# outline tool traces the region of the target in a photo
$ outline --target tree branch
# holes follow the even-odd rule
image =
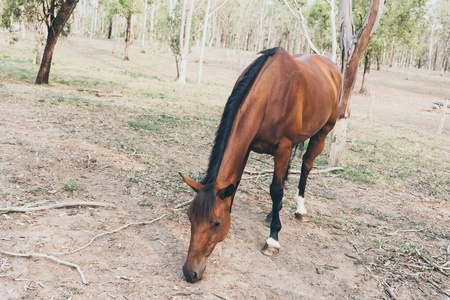
[[[303,32],[307,40],[307,42],[311,49],[317,54],[322,54],[315,46],[310,38],[307,27],[306,26],[303,14],[302,15],[301,9],[298,5],[296,1],[295,2],[297,6],[298,11],[298,15],[295,13],[287,1],[288,0],[284,0],[285,3],[291,12],[294,16],[301,24]]]
[[[76,264],[59,259],[53,256],[45,255],[47,254],[36,253],[32,253],[28,254],[24,253],[16,253],[5,251],[1,249],[0,248],[0,253],[11,256],[16,256],[21,257],[32,258],[34,257],[43,258],[65,265],[75,268],[80,275],[81,278],[83,283],[87,285],[89,283],[86,279],[80,267]]]
[[[81,206],[98,207],[110,207],[115,208],[115,204],[96,202],[73,202],[71,203],[61,203],[47,206],[33,207],[29,208],[21,207],[10,207],[0,208],[0,213],[4,213],[21,212],[26,213],[24,212],[29,212],[45,210],[64,208],[71,207]]]
[[[57,253],[52,254],[54,255],[60,255],[71,254],[82,250],[86,248],[91,245],[94,240],[98,238],[103,236],[112,234],[133,225],[148,225],[153,223],[167,216],[167,214],[163,214],[157,218],[150,221],[136,222],[126,224],[114,230],[105,232],[98,234],[91,239],[88,243],[81,247],[71,251],[67,252]]]
[[[344,170],[344,168],[340,167],[334,167],[330,168],[321,170],[313,170],[309,173],[312,174],[318,174],[331,172],[339,170]],[[246,174],[253,175],[257,175],[272,174],[273,172],[273,170],[266,170],[258,171],[244,170],[245,175]],[[301,171],[299,170],[289,170],[289,174],[301,174]]]

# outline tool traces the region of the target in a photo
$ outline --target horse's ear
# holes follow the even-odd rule
[[[218,196],[223,199],[227,198],[233,195],[235,191],[235,186],[232,184],[231,183],[228,187],[221,189],[218,192]]]
[[[188,186],[190,186],[194,191],[198,193],[203,187],[203,185],[186,176],[181,173],[179,173],[180,175]]]

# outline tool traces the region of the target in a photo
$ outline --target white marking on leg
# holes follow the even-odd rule
[[[305,201],[304,197],[302,197],[297,193],[296,199],[297,203],[297,208],[296,213],[303,214],[307,214],[306,207],[305,209],[304,202]]]
[[[276,248],[280,248],[280,246],[279,242],[274,239],[270,237],[269,237],[266,242],[267,245],[270,245],[276,247]]]

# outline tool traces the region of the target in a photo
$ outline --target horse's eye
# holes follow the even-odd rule
[[[221,224],[220,222],[215,222],[213,226],[214,228],[218,228]]]

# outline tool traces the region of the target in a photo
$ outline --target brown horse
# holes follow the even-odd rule
[[[300,55],[292,56],[280,48],[273,48],[265,51],[248,67],[238,79],[226,105],[216,136],[205,178],[200,184],[181,174],[184,180],[197,194],[189,208],[188,213],[191,224],[191,236],[188,254],[183,270],[186,280],[193,283],[201,279],[206,265],[206,259],[212,252],[216,244],[224,240],[229,232],[232,203],[250,152],[267,153],[274,156],[274,172],[270,193],[273,204],[272,209],[267,218],[270,222],[270,235],[263,248],[263,255],[276,255],[280,248],[278,233],[281,228],[279,213],[282,206],[283,188],[289,164],[292,147],[310,138],[307,150],[304,155],[297,199],[298,207],[295,216],[300,219],[306,219],[306,211],[304,205],[304,195],[307,178],[315,159],[323,150],[326,136],[335,125],[338,114],[338,103],[341,87],[341,75],[336,65],[327,58],[316,55]]]

